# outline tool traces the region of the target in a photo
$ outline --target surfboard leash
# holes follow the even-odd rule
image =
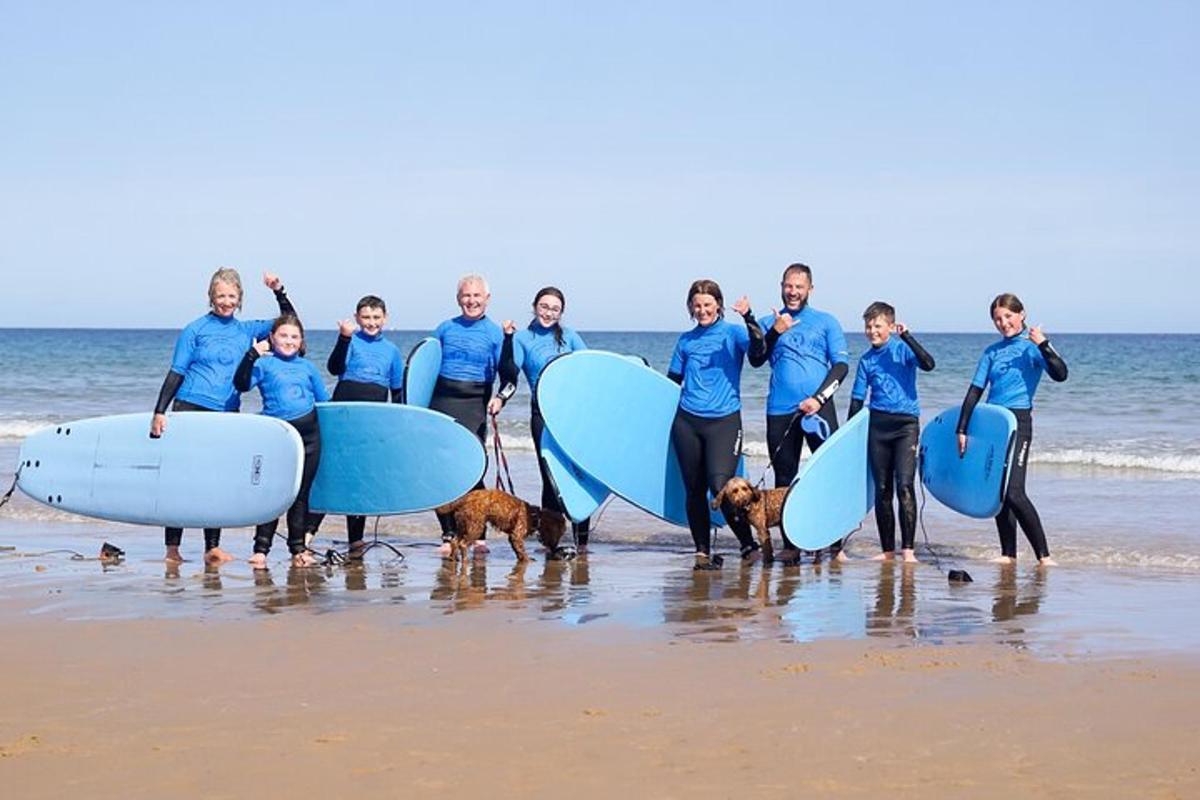
[[[769,454],[769,467],[773,472],[775,469],[775,459],[779,452],[787,442],[787,438],[796,422],[801,416],[799,408],[797,408],[784,431],[784,433],[780,440],[779,444],[772,453]],[[766,471],[765,469],[755,487],[756,489],[765,487]]]
[[[930,542],[924,520],[924,512],[927,500],[924,482],[924,458],[919,461],[918,478],[920,489],[921,500],[918,511],[918,520],[927,552],[933,557],[935,566],[953,583],[967,583],[974,581],[966,570],[947,570],[942,567],[939,556]]]
[[[2,507],[9,502],[15,491],[23,468],[23,464],[19,464],[14,477],[12,484],[5,494],[0,499],[0,507]]]
[[[496,490],[505,492],[505,486],[501,476],[501,466],[507,481],[507,492],[515,497],[515,491],[509,467],[502,443],[498,426],[498,415],[492,413],[491,418],[493,430],[493,446],[496,464]]]

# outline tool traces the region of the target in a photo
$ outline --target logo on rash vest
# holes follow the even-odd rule
[[[251,484],[255,486],[259,485],[261,481],[263,457],[260,455],[255,455],[252,460],[251,480]]]
[[[995,457],[995,445],[989,445],[984,465],[984,480],[987,481],[990,477],[993,468]]]

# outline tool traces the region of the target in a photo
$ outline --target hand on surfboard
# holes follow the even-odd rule
[[[958,433],[957,436],[958,446],[958,450],[960,458],[964,456],[967,448],[968,438],[966,434],[962,433]]]
[[[338,323],[339,336],[348,337],[352,336],[356,328],[356,322],[352,319],[342,319]]]
[[[157,413],[153,415],[149,432],[150,438],[160,438],[165,430],[167,425],[167,418],[166,414],[161,414]]]
[[[774,320],[773,327],[776,332],[782,335],[788,331],[794,324],[794,320],[791,315],[785,313],[781,314],[778,310],[772,309]]]
[[[273,291],[278,291],[282,288],[283,284],[278,275],[264,271],[263,276],[263,282],[265,286]]]

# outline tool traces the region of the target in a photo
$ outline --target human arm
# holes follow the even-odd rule
[[[339,335],[336,343],[327,360],[327,369],[333,376],[340,376],[346,372],[348,352],[354,330],[354,323],[350,320],[341,320],[339,324]]]
[[[904,324],[897,324],[897,330],[901,339],[909,348],[912,352],[918,366],[921,370],[927,372],[932,371],[935,367],[935,362],[933,358],[915,338],[909,329]]]
[[[1034,326],[1029,329],[1029,338],[1037,347],[1045,363],[1045,370],[1048,376],[1056,382],[1063,382],[1067,380],[1068,374],[1068,369],[1065,362],[1054,348],[1039,326]]]
[[[167,424],[166,412],[183,382],[184,376],[173,370],[169,370],[160,389],[151,423],[150,434],[151,438],[160,438],[165,429]]]
[[[767,361],[767,353],[764,334],[753,314],[748,298],[744,296],[733,305],[733,309],[744,319],[749,340],[747,354],[747,359],[752,367],[758,367]]]

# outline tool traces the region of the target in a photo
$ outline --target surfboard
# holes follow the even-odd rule
[[[165,434],[156,440],[149,437],[151,413],[109,416],[80,420],[46,428],[26,438],[20,448],[20,489],[33,499],[59,510],[112,521],[169,527],[237,527],[257,524],[283,515],[298,493],[305,452],[299,434],[287,422],[259,415],[223,413],[181,412],[170,414]]]
[[[410,405],[428,408],[431,401],[434,389],[441,366],[442,352],[440,341],[433,337],[426,337],[419,341],[410,352],[407,359],[404,380],[404,390],[405,402]]]
[[[548,430],[543,430],[540,444],[541,448],[541,457],[552,480],[554,490],[568,517],[577,524],[589,519],[610,496],[608,488],[590,476],[566,456]]]
[[[486,462],[482,445],[474,434],[444,414],[415,406],[388,403],[334,402],[316,404],[323,448],[319,466],[310,494],[310,507],[314,512],[361,515],[395,515],[431,509],[459,498],[473,488],[483,476]]]
[[[780,525],[787,538],[800,549],[815,550],[826,547],[856,529],[874,506],[874,483],[869,469],[867,441],[869,425],[869,411],[865,409],[840,426],[803,464],[785,496]]]
[[[634,505],[673,524],[686,526],[685,492],[676,454],[671,443],[670,430],[680,399],[680,387],[661,374],[630,357],[600,350],[583,350],[557,357],[546,366],[537,383],[537,400],[546,425],[562,452],[591,478]],[[718,513],[713,512],[713,524],[725,523]],[[744,474],[744,462],[739,462],[738,474]]]
[[[979,403],[972,414],[968,428],[968,446],[964,455],[959,457],[956,430],[960,412],[958,407],[945,410],[927,424],[921,434],[919,451],[921,479],[931,494],[946,506],[965,515],[978,518],[993,517],[999,512],[1007,486],[1016,434],[1016,418],[1009,409],[986,403]]]

